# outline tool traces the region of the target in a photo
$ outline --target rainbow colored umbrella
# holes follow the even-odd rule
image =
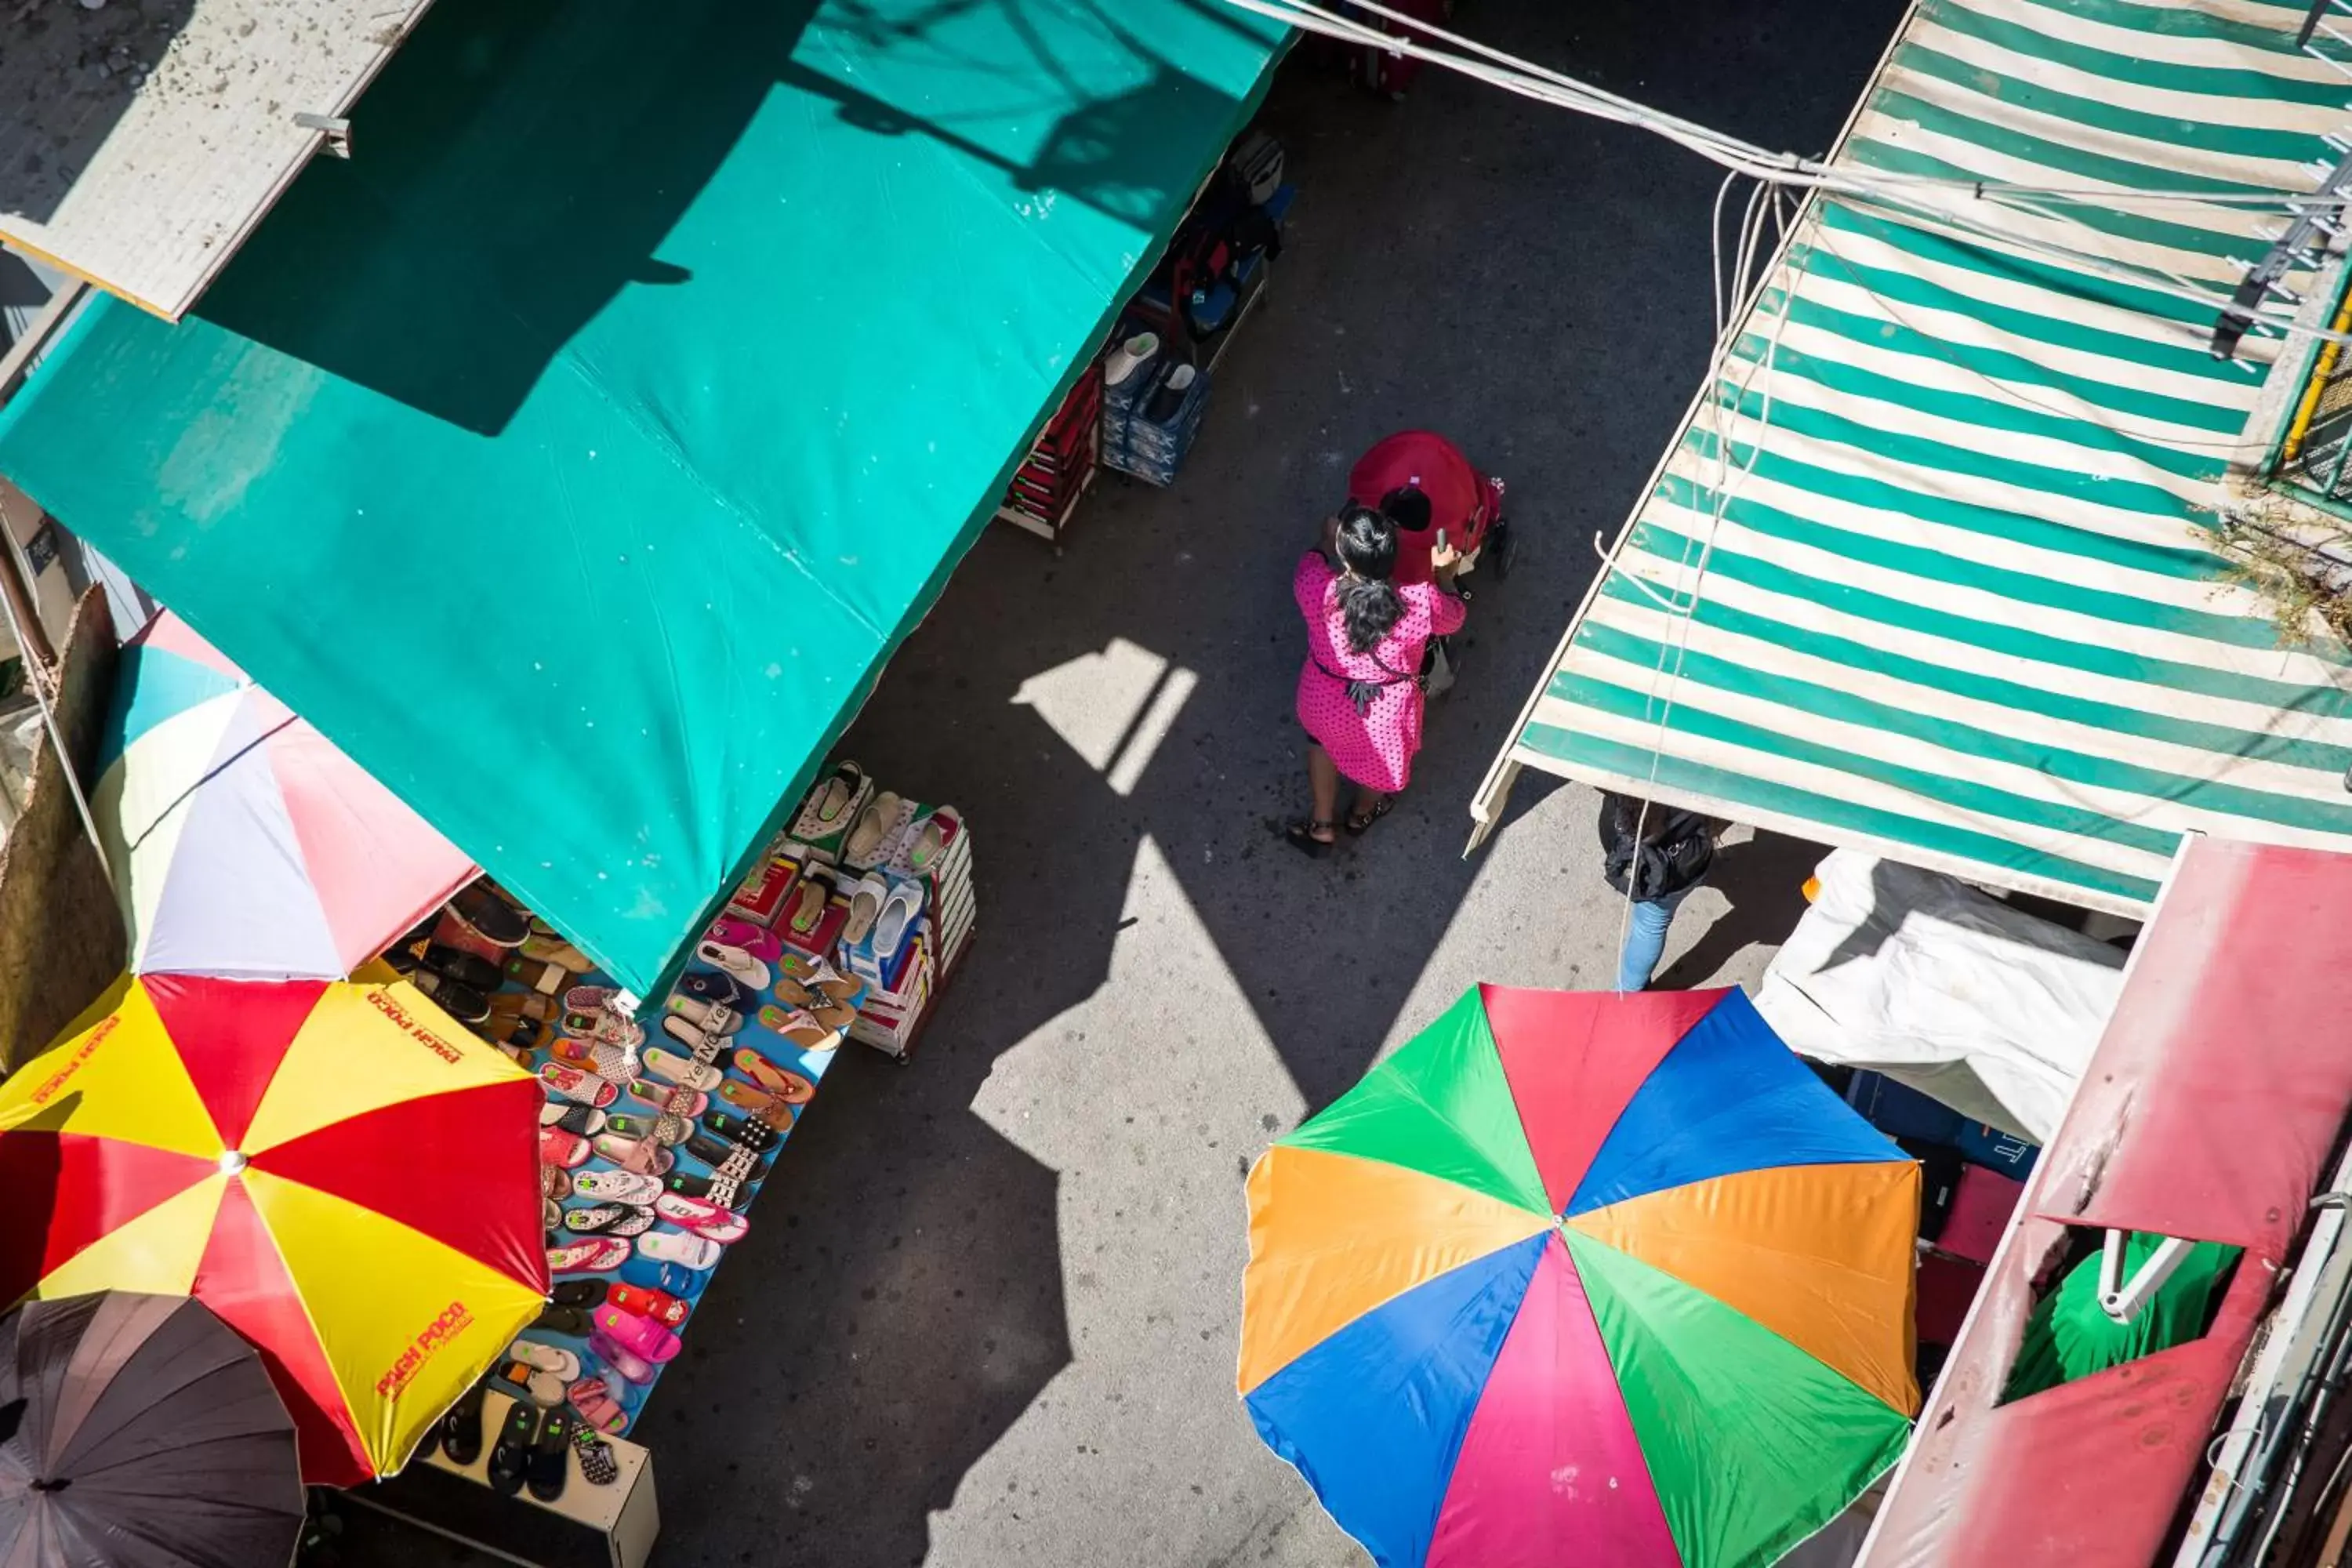
[[[92,805],[125,913],[133,973],[181,973],[257,978],[342,978],[373,957],[473,876],[467,858],[305,721],[259,688],[184,623],[167,613],[125,647]]]
[[[1614,994],[1480,987],[1257,1162],[1247,1181],[1252,1219],[1238,1384],[1260,1435],[1303,1475],[1334,1519],[1391,1568],[1748,1568],[1770,1563],[1843,1510],[1900,1455],[1919,1398],[1913,1373],[1912,1296],[1919,1168],[1820,1083],[1736,991]]]

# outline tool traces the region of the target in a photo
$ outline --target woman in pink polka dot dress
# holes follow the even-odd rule
[[[1451,590],[1456,555],[1449,549],[1433,554],[1435,582],[1396,584],[1391,581],[1398,546],[1396,525],[1381,511],[1353,503],[1326,525],[1324,549],[1307,552],[1294,574],[1294,595],[1307,628],[1308,654],[1297,688],[1297,715],[1314,742],[1307,752],[1313,816],[1286,829],[1290,842],[1311,856],[1324,853],[1337,838],[1339,786],[1343,777],[1356,787],[1354,801],[1343,826],[1359,835],[1389,811],[1394,795],[1405,788],[1422,738],[1423,695],[1417,679],[1430,638],[1454,634],[1465,622],[1466,606]]]

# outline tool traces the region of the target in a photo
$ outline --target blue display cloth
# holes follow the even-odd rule
[[[709,1281],[735,1247],[762,1245],[761,1224],[754,1212],[758,1197],[774,1182],[781,1152],[808,1105],[792,1107],[790,1120],[778,1127],[778,1144],[762,1157],[757,1186],[736,1206],[751,1223],[749,1234],[728,1247],[711,1270],[697,1270],[690,1289],[669,1292],[688,1304],[689,1315],[675,1331],[687,1342],[680,1358],[693,1354],[694,1316]],[[748,1047],[778,1066],[818,1084],[841,1049],[853,1048],[846,1043],[826,1050],[802,1050],[762,1025],[753,1014],[729,1041],[734,1047]],[[654,1376],[643,1384],[631,1383],[609,1368],[589,1346],[586,1336],[566,1335],[536,1327],[524,1331],[523,1339],[568,1349],[580,1357],[583,1376],[603,1376],[613,1397],[628,1414],[631,1428],[664,1368],[653,1367]],[[645,1045],[685,1054],[687,1048],[661,1032],[661,1011],[649,1008],[642,1020],[648,1035]],[[672,1150],[677,1173],[709,1177],[713,1168],[681,1147]],[[657,1109],[625,1093],[607,1111],[652,1119]],[[594,1273],[559,1273],[554,1282],[593,1278],[619,1284],[624,1267]],[[593,1155],[572,1175],[616,1169],[611,1161]],[[532,1049],[529,1065],[536,1070],[556,1059],[546,1044]],[[585,1238],[560,1229],[549,1233],[550,1249]],[[597,1200],[573,1195],[562,1203],[566,1211],[593,1206]],[[588,985],[610,985],[610,977],[591,973],[577,982]],[[499,1379],[497,1386],[520,1396],[529,1392],[514,1383]],[[712,1092],[710,1109],[740,1115]],[[727,1076],[746,1084],[752,1081],[741,1071],[730,1070]],[[667,1088],[649,1077],[640,1080],[656,1090]],[[656,1227],[667,1231],[679,1228],[666,1219]]]
[[[1258,98],[1283,29],[1213,0],[508,0],[434,8],[352,115],[352,159],[315,161],[180,326],[99,299],[0,416],[0,471],[122,567],[635,993],[655,994],[929,605]]]

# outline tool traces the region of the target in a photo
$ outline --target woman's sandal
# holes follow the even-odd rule
[[[1285,837],[1291,845],[1310,857],[1320,857],[1328,851],[1336,841],[1336,831],[1332,839],[1315,837],[1318,830],[1335,830],[1339,824],[1328,821],[1309,821],[1305,823],[1294,822],[1285,828]]]
[[[1349,836],[1360,836],[1390,813],[1394,804],[1394,796],[1384,796],[1377,806],[1368,814],[1350,813],[1342,824]]]

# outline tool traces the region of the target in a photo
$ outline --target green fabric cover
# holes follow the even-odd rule
[[[2004,1404],[2194,1340],[2203,1333],[2214,1286],[2242,1249],[2219,1242],[2197,1243],[2128,1323],[2117,1323],[2098,1306],[2099,1254],[2083,1259],[2034,1307],[2001,1398]],[[2123,1276],[2126,1280],[2155,1250],[2162,1237],[2133,1232],[2126,1242]]]
[[[1896,1463],[1909,1437],[1910,1421],[1885,1402],[1754,1321],[1672,1276],[1570,1228],[1562,1233],[1608,1353],[1671,1533],[1685,1563],[1731,1568],[1765,1568],[1844,1510],[1855,1495],[1857,1473],[1867,1482]],[[1742,1391],[1737,1401],[1716,1396],[1725,1387]]]
[[[1332,1105],[1279,1142],[1374,1160],[1428,1173],[1544,1215],[1552,1212],[1487,1020],[1480,989],[1474,986],[1412,1041],[1383,1061]]]
[[[992,508],[1014,463],[1254,105],[1281,30],[1210,0],[455,0],[435,8],[353,113],[353,158],[314,162],[188,320],[175,328],[108,299],[92,307],[0,418],[0,470],[107,553],[629,985],[650,994],[765,842]]]

